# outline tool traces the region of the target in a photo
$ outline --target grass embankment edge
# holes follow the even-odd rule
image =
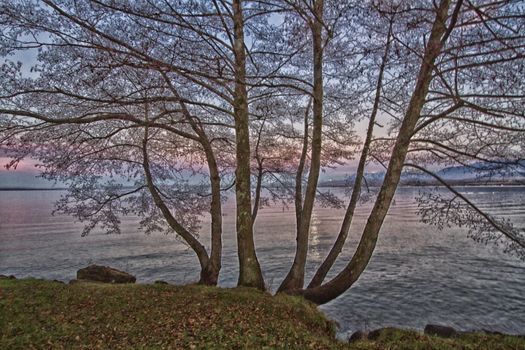
[[[302,349],[525,349],[525,339],[511,336],[480,334],[468,334],[449,339],[427,336],[415,331],[401,330],[386,330],[376,341],[364,340],[348,345],[335,339],[335,325],[320,312],[317,307],[301,298],[284,295],[273,296],[268,293],[246,288],[236,288],[230,289],[192,285],[180,286],[157,284],[135,284],[119,285],[83,282],[70,285],[45,280],[25,279],[21,280],[0,280],[0,348],[4,349],[97,349]]]

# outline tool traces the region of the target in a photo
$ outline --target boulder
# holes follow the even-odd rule
[[[15,279],[17,278],[13,275],[5,276],[7,275],[0,275],[0,280],[3,279]]]
[[[104,266],[95,265],[91,265],[87,267],[77,271],[77,279],[79,280],[100,282],[107,283],[135,283],[137,278],[130,274],[110,267]]]
[[[443,337],[447,338],[454,337],[458,336],[458,332],[453,328],[448,326],[437,325],[433,324],[427,324],[424,329],[424,333],[427,335]]]
[[[482,329],[482,332],[486,334],[493,335],[505,335],[504,333],[497,331],[495,331],[487,329]]]
[[[110,282],[106,282],[98,281],[83,279],[71,279],[73,280],[69,280],[68,285],[80,284],[85,283],[112,283]]]
[[[168,282],[161,280],[157,280],[153,283],[155,284],[168,285]]]
[[[356,331],[349,337],[348,342],[351,343],[358,341],[363,340],[367,338],[367,334],[365,332],[361,331]]]
[[[371,340],[376,340],[380,338],[382,336],[387,337],[391,335],[393,333],[395,333],[399,330],[393,327],[386,327],[384,328],[380,328],[372,331],[368,333],[368,339]]]

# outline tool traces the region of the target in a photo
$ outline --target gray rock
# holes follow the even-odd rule
[[[0,275],[0,280],[3,279],[10,279],[12,280],[17,278],[13,275],[5,276],[7,275]]]
[[[128,273],[110,267],[104,266],[95,265],[91,265],[87,267],[77,271],[77,279],[79,280],[100,282],[107,283],[136,283],[136,277]]]
[[[158,280],[153,283],[156,284],[168,285],[168,282],[162,280]]]
[[[348,342],[351,343],[358,341],[363,340],[367,338],[367,334],[365,332],[361,331],[356,331],[349,337]]]
[[[391,327],[386,327],[384,328],[380,328],[372,331],[368,333],[368,339],[371,340],[376,340],[382,336],[383,335],[387,335],[390,333],[392,333],[398,331],[398,329]]]
[[[428,335],[449,338],[458,336],[458,332],[453,328],[448,326],[437,325],[433,324],[427,324],[424,329],[424,333]]]
[[[482,329],[482,332],[486,334],[493,335],[506,335],[503,333],[498,331],[494,331],[486,329]]]

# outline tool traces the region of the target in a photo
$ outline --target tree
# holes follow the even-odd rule
[[[451,62],[445,58],[448,54],[453,57],[454,70],[498,64],[508,63],[518,58],[523,58],[523,52],[496,60],[493,57],[484,62],[479,61],[484,55],[484,44],[487,40],[486,36],[492,36],[489,42],[497,42],[502,45],[496,52],[513,51],[523,46],[514,42],[515,36],[499,36],[491,29],[486,32],[478,27],[487,27],[484,18],[472,28],[472,15],[486,12],[481,8],[490,7],[490,18],[504,28],[502,32],[518,33],[520,27],[516,22],[503,24],[497,20],[511,19],[516,8],[508,4],[492,4],[475,6],[469,2],[466,6],[460,0],[453,5],[448,1],[442,1],[435,9],[435,17],[429,37],[424,46],[424,52],[414,88],[407,107],[403,118],[398,120],[397,136],[391,140],[394,144],[391,152],[387,151],[388,168],[383,183],[365,227],[359,244],[350,262],[336,277],[324,284],[313,283],[311,288],[295,291],[316,303],[323,303],[333,299],[349,288],[358,278],[368,263],[373,252],[381,226],[400,180],[401,173],[409,153],[413,153],[416,160],[421,162],[424,152],[435,153],[435,149],[422,149],[416,136],[424,127],[428,127],[435,121],[450,117],[460,106],[456,103],[452,106],[445,104],[441,100],[437,104],[433,93],[441,94],[436,85],[443,84],[445,89],[449,89],[451,85],[447,84],[440,69]],[[523,247],[523,236],[517,232],[508,233],[508,228],[498,224],[492,220],[491,231],[496,230],[509,238],[513,247],[519,246]],[[460,82],[455,74],[455,92],[468,91],[475,88],[476,74],[473,81],[467,80]],[[514,121],[517,110],[511,109],[497,109],[500,116]],[[476,57],[476,63],[461,64],[457,61],[464,57]],[[456,28],[461,46],[447,47],[447,43],[453,43]],[[513,154],[507,147],[504,158],[519,165],[519,160],[512,160]],[[474,47],[475,54],[460,55],[454,50],[469,50]],[[420,165],[408,163],[408,165],[431,174]],[[472,209],[480,211],[462,195],[461,197]],[[491,162],[501,162],[501,157],[490,156]],[[424,110],[429,110],[437,114],[426,117]],[[463,143],[464,147],[473,147],[468,140]],[[396,104],[396,99],[390,99],[389,103]],[[453,126],[447,125],[445,128],[454,130]],[[475,35],[468,33],[471,28]],[[511,84],[520,84],[514,80]],[[485,115],[476,115],[482,119]],[[507,97],[504,92],[500,97]],[[517,127],[511,131],[519,131]],[[465,38],[474,39],[470,42]],[[453,8],[451,14],[448,8]]]
[[[510,1],[451,1],[406,3],[395,1],[345,2],[322,0],[215,1],[143,2],[128,4],[97,0],[82,2],[44,0],[40,5],[9,1],[1,5],[2,57],[22,49],[39,48],[39,62],[33,76],[22,76],[20,66],[7,60],[2,67],[2,88],[0,96],[0,143],[13,158],[12,166],[28,155],[42,161],[47,177],[68,182],[71,190],[57,208],[88,222],[85,233],[99,223],[112,232],[118,232],[119,214],[138,213],[146,230],[173,230],[195,251],[201,266],[200,283],[216,284],[221,265],[222,193],[235,187],[238,255],[240,270],[238,284],[265,289],[253,239],[258,208],[268,202],[263,193],[265,187],[273,200],[295,204],[297,242],[294,260],[278,291],[299,295],[320,304],[341,295],[357,280],[371,259],[380,231],[405,167],[410,167],[436,179],[451,191],[452,198],[430,194],[419,198],[422,220],[442,227],[446,223],[469,224],[474,239],[504,241],[509,251],[523,255],[524,237],[511,223],[486,213],[432,171],[434,165],[460,164],[477,170],[482,178],[524,169],[524,80],[510,68],[522,72],[525,49],[521,7]],[[306,289],[304,283],[310,223],[316,203],[342,206],[341,200],[317,188],[322,167],[334,166],[350,158],[355,153],[355,136],[349,127],[355,120],[368,118],[368,129],[362,143],[356,177],[338,237]],[[372,161],[385,166],[386,174],[352,260],[333,278],[324,282],[344,246],[365,180],[365,166]],[[211,217],[209,253],[197,236],[200,214],[208,211]],[[389,123],[389,132],[377,136],[377,127]],[[188,183],[188,173],[198,176],[198,183]]]
[[[67,163],[55,163],[51,154],[45,151],[32,154],[48,164],[48,177],[72,181],[73,185],[71,196],[78,200],[72,208],[67,198],[62,201],[59,208],[66,212],[75,213],[81,219],[90,218],[85,234],[98,223],[111,222],[110,231],[118,232],[115,203],[127,197],[121,194],[110,196],[111,200],[96,199],[95,213],[89,212],[91,197],[84,192],[94,190],[100,179],[72,178],[82,173],[93,173],[90,161],[98,167],[97,174],[120,175],[127,170],[128,181],[138,179],[137,188],[129,196],[148,187],[155,204],[171,228],[181,236],[197,254],[201,265],[201,283],[215,284],[220,270],[222,222],[220,169],[217,164],[215,148],[207,135],[208,129],[216,128],[216,116],[202,122],[198,115],[208,116],[211,109],[225,115],[225,109],[202,101],[208,92],[195,90],[184,76],[175,81],[171,71],[177,69],[156,59],[149,47],[161,30],[160,25],[146,32],[142,22],[129,35],[145,36],[140,40],[134,40],[135,48],[120,38],[111,36],[97,29],[87,17],[95,11],[103,9],[116,13],[124,11],[134,14],[138,9],[131,8],[117,9],[95,4],[67,10],[52,2],[47,2],[48,8],[29,9],[33,4],[5,4],[6,15],[17,24],[10,26],[16,36],[18,29],[33,33],[35,37],[34,45],[48,48],[40,54],[41,61],[49,63],[38,69],[39,78],[34,81],[17,76],[15,66],[4,65],[4,69],[10,72],[4,78],[12,79],[4,98],[10,108],[3,111],[22,118],[5,120],[5,128],[11,141],[26,143],[32,138],[46,138],[50,135],[39,130],[49,130],[53,140],[65,130],[75,129],[76,138],[65,142],[64,149],[56,152],[70,153],[66,142],[88,144],[94,148],[89,157],[81,152]],[[196,153],[204,154],[208,172],[211,195],[211,260],[202,244],[195,239],[197,217],[204,208],[203,198],[181,200],[181,196],[174,196],[173,187],[188,182],[179,176],[187,167],[191,172],[200,173],[201,159]],[[135,130],[139,128],[153,128],[162,130],[170,135],[162,135],[174,148],[157,157],[155,167],[148,159],[144,151],[144,160],[123,157],[121,153],[129,154],[129,149],[140,148],[136,134],[122,138],[122,130]],[[159,229],[159,217],[143,196],[136,199],[140,207],[133,209],[144,217],[147,230]],[[38,26],[18,15],[30,12],[37,23],[49,8],[55,13]],[[104,145],[117,138],[127,141],[122,145],[112,145],[110,149],[120,154],[110,154],[108,161],[102,155],[109,149]],[[99,11],[99,26],[104,22],[108,29],[124,24],[102,15]],[[24,155],[22,147],[14,148],[15,161]],[[6,42],[5,49],[16,49],[19,43],[16,39],[13,46]],[[109,191],[110,185],[100,188],[100,196]],[[136,166],[142,164],[146,175],[137,172]],[[164,188],[152,178],[151,173],[164,183]],[[129,208],[119,207],[118,213],[128,213]],[[56,108],[47,108],[48,101],[54,101]],[[130,75],[140,75],[127,85]],[[186,99],[181,95],[191,93],[193,100]],[[192,32],[186,37],[181,37],[181,41],[190,40]],[[178,208],[176,218],[169,210]],[[186,162],[186,166],[176,167],[177,162]],[[144,117],[144,109],[150,114],[156,114]],[[196,150],[195,143],[200,144],[201,150]],[[72,82],[68,77],[72,75],[77,78]],[[215,94],[221,96],[222,92],[216,90]],[[29,112],[33,108],[41,113]],[[93,134],[92,128],[101,132]],[[143,80],[152,85],[144,86]],[[183,186],[188,195],[188,186]],[[118,129],[113,130],[114,123]]]

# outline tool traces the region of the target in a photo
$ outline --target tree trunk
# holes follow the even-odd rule
[[[430,36],[417,79],[417,82],[406,113],[400,128],[385,177],[384,181],[367,222],[357,249],[349,264],[333,279],[325,284],[314,288],[292,291],[292,294],[298,294],[315,303],[322,304],[334,299],[346,291],[359,277],[367,265],[374,251],[380,229],[387,213],[398,184],[410,142],[410,138],[418,120],[428,92],[429,85],[432,79],[432,71],[434,63],[442,48],[444,35],[447,29],[445,26],[450,0],[441,0],[439,6],[436,10],[436,17],[432,27]]]
[[[260,204],[261,198],[262,185],[263,175],[263,162],[261,159],[257,158],[258,165],[257,170],[257,174],[255,191],[255,195],[252,213],[252,227],[255,223],[255,219],[256,220]]]
[[[221,192],[221,183],[219,171],[211,145],[206,138],[202,143],[204,148],[210,173],[211,195],[212,195],[210,207],[211,223],[211,249],[209,262],[205,269],[206,273],[205,276],[201,276],[202,283],[209,285],[217,285],[219,273],[221,268],[222,248],[222,215]]]
[[[236,158],[237,162],[236,171],[236,210],[237,220],[236,225],[240,274],[239,272],[238,285],[264,289],[264,282],[260,266],[256,255],[253,234],[251,206],[250,161],[249,124],[247,91],[246,86],[246,55],[244,43],[244,23],[242,11],[241,0],[233,0],[234,39],[235,69],[235,88],[234,107],[236,142]]]
[[[255,195],[252,213],[252,228],[255,223],[257,216],[260,204],[261,199],[262,183],[264,174],[264,170],[263,166],[264,158],[261,158],[259,152],[259,148],[261,140],[262,134],[266,120],[263,120],[259,129],[258,132],[257,140],[255,148],[255,159],[257,163],[257,173],[256,182]]]
[[[282,292],[295,289],[303,288],[305,268],[307,257],[310,223],[317,190],[317,186],[320,170],[323,111],[323,42],[322,34],[323,26],[322,20],[323,18],[324,0],[316,0],[314,6],[314,18],[311,25],[313,40],[313,121],[311,152],[311,161],[305,196],[300,216],[299,225],[297,229],[296,248],[295,257],[291,269],[279,287],[278,292]]]
[[[174,231],[182,237],[187,244],[191,247],[198,257],[201,269],[201,282],[207,266],[209,262],[209,257],[204,246],[188,231],[181,225],[171,213],[170,209],[167,207],[153,182],[147,150],[148,134],[146,126],[145,135],[143,141],[142,149],[143,155],[143,167],[147,187],[151,194],[155,205],[159,208],[167,222]]]
[[[367,132],[356,173],[355,181],[353,186],[351,198],[345,214],[341,228],[337,238],[329,253],[316,272],[307,288],[313,288],[321,285],[342,250],[347,238],[357,204],[360,197],[362,182],[364,176],[364,172],[370,146],[372,139],[375,122],[379,106],[382,84],[384,70],[387,62],[390,45],[390,39],[393,21],[391,21],[387,37],[387,41],[379,72],[375,96],[374,103],[368,126]]]
[[[312,99],[311,97],[308,103],[306,109],[304,117],[304,127],[303,144],[300,158],[295,179],[295,195],[294,199],[296,219],[296,229],[298,230],[300,226],[303,202],[302,193],[302,187],[303,175],[308,151],[309,135],[309,112],[311,107]]]
[[[214,152],[211,144],[201,124],[196,122],[188,109],[186,104],[179,94],[177,89],[173,85],[166,74],[161,71],[161,74],[172,92],[179,101],[183,115],[189,123],[199,138],[199,141],[203,148],[206,158],[210,174],[209,177],[210,181],[211,195],[210,211],[211,219],[211,248],[210,257],[206,266],[201,272],[199,284],[212,285],[217,285],[219,273],[221,268],[222,248],[222,214],[221,191],[221,180]]]

